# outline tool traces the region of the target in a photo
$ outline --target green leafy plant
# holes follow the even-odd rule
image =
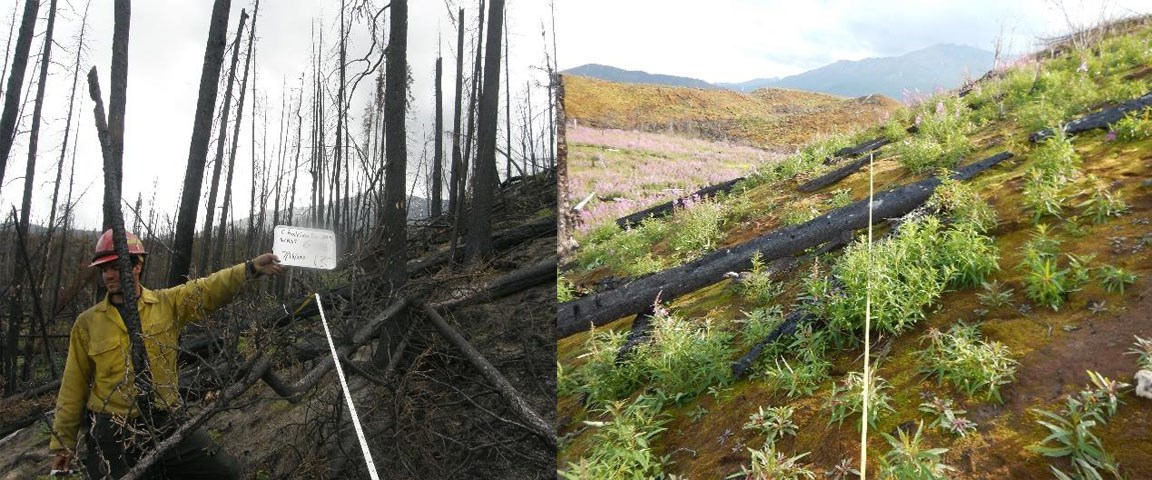
[[[1152,339],[1145,339],[1139,336],[1134,336],[1135,340],[1134,347],[1125,353],[1137,356],[1137,363],[1140,369],[1152,370]]]
[[[1039,304],[1044,305],[1056,310],[1065,302],[1068,294],[1071,290],[1071,283],[1068,269],[1060,269],[1057,264],[1056,258],[1026,247],[1025,256],[1021,266],[1025,273],[1025,294],[1031,300]]]
[[[781,452],[777,452],[774,445],[769,443],[760,449],[749,449],[751,456],[750,467],[741,466],[741,471],[725,478],[738,478],[750,480],[794,480],[805,479],[814,480],[816,474],[799,463],[809,452],[790,457]]]
[[[1092,431],[1093,427],[1105,421],[1098,412],[1085,409],[1083,403],[1068,395],[1067,406],[1063,415],[1040,409],[1030,410],[1044,419],[1036,421],[1047,428],[1050,434],[1037,445],[1030,445],[1027,449],[1049,457],[1070,457],[1075,477],[1071,476],[1054,466],[1049,467],[1058,478],[1102,478],[1100,471],[1112,473],[1116,478],[1120,478],[1117,463],[1105,450],[1099,438]]]
[[[837,209],[848,205],[853,202],[851,191],[850,189],[845,188],[839,189],[832,192],[832,196],[824,201],[830,208]]]
[[[1075,290],[1089,283],[1092,269],[1090,264],[1096,256],[1095,252],[1082,255],[1066,254],[1069,261],[1069,286],[1070,290]]]
[[[942,462],[942,455],[947,452],[948,448],[926,448],[922,443],[921,433],[923,426],[922,421],[911,436],[904,429],[898,429],[896,437],[884,432],[880,433],[887,441],[892,449],[882,457],[879,478],[902,480],[943,479],[947,478],[947,473],[956,470]]]
[[[800,201],[791,204],[781,209],[780,214],[780,222],[784,225],[798,225],[809,221],[820,215],[819,211],[812,203]]]
[[[991,310],[1013,305],[1012,304],[1012,295],[1015,290],[1007,288],[998,281],[981,283],[984,293],[976,294],[982,305]]]
[[[560,303],[571,301],[575,299],[575,290],[573,284],[562,274],[558,274],[556,286],[557,290],[557,301]]]
[[[824,407],[830,411],[829,424],[836,423],[840,426],[848,416],[862,412],[864,399],[864,376],[862,372],[850,372],[843,381],[833,385],[829,398]],[[876,375],[875,370],[871,370],[870,375],[871,379],[868,383],[869,396],[868,421],[870,426],[874,428],[882,414],[896,412],[889,404],[890,397],[885,391],[891,388],[884,379]]]
[[[643,382],[642,371],[634,357],[617,363],[617,352],[626,340],[627,331],[594,330],[585,344],[586,353],[580,356],[586,360],[580,369],[574,372],[570,381],[576,385],[570,392],[583,395],[585,404],[592,408],[599,407],[628,395]]]
[[[721,229],[724,221],[724,205],[716,201],[708,199],[691,199],[686,201],[683,207],[676,210],[671,220],[670,228],[668,232],[668,247],[683,259],[692,259],[715,248],[716,243],[721,237],[723,233]]]
[[[751,259],[751,270],[741,274],[739,281],[732,283],[739,294],[746,299],[760,305],[770,304],[783,290],[782,284],[773,280],[767,271],[760,252],[755,252]]]
[[[1092,175],[1088,181],[1090,186],[1083,194],[1087,195],[1088,199],[1075,206],[1083,209],[1083,214],[1097,224],[1102,223],[1113,217],[1120,217],[1128,211],[1128,206],[1118,192],[1114,193],[1110,191],[1104,183]]]
[[[761,341],[773,330],[784,321],[782,311],[780,305],[774,305],[757,309],[750,312],[746,312],[744,317],[735,321],[741,324],[740,335],[746,343],[751,345]]]
[[[1114,125],[1114,129],[1117,139],[1125,141],[1135,141],[1148,138],[1152,138],[1152,117],[1147,109],[1141,109],[1138,111],[1132,111],[1127,114]]]
[[[1105,265],[1098,268],[1098,274],[1102,285],[1107,291],[1115,293],[1124,293],[1125,286],[1134,284],[1138,279],[1138,275],[1134,273],[1121,268],[1109,265]]]
[[[961,416],[967,412],[965,410],[954,408],[952,400],[947,398],[942,399],[934,396],[931,401],[922,403],[919,408],[920,411],[936,416],[928,428],[937,428],[941,431],[951,433],[962,437],[975,430],[977,426],[977,424]]]
[[[928,344],[927,348],[919,353],[919,358],[925,363],[924,372],[954,386],[969,396],[1004,403],[999,388],[1014,381],[1017,362],[1011,358],[1011,351],[1003,344],[995,341],[989,342],[982,340],[977,325],[969,325],[959,322],[951,327],[946,334],[934,328],[929,330],[924,339]]]
[[[772,365],[767,366],[761,375],[773,388],[783,391],[791,398],[810,395],[814,393],[822,381],[828,378],[828,371],[831,365],[826,360],[818,359],[810,361],[797,361],[795,366],[786,359],[778,356]]]
[[[668,456],[658,456],[651,445],[666,429],[663,425],[669,420],[666,415],[660,413],[662,406],[657,400],[642,395],[631,403],[615,402],[609,405],[600,414],[611,419],[607,421],[584,421],[589,426],[597,429],[593,437],[589,451],[577,462],[569,463],[568,469],[559,472],[561,477],[572,480],[598,478],[633,479],[637,480],[654,478],[662,476],[663,466],[668,463]]]
[[[955,223],[970,224],[978,233],[986,233],[996,226],[997,222],[995,211],[987,202],[983,200],[972,186],[951,178],[947,173],[939,176],[941,182],[927,202],[927,206],[939,214]]]
[[[679,399],[690,398],[714,385],[726,383],[731,375],[729,360],[732,353],[731,339],[733,334],[714,325],[711,319],[696,319],[687,322],[665,311],[658,311],[651,321],[651,341],[642,345],[638,350],[634,361],[646,380],[669,395]]]
[[[748,422],[743,425],[743,429],[762,433],[765,437],[765,444],[774,444],[777,438],[781,438],[785,435],[795,436],[797,432],[797,426],[793,423],[791,418],[794,412],[794,406],[779,406],[777,407],[770,407],[766,410],[762,407],[758,407],[758,411],[750,416]]]

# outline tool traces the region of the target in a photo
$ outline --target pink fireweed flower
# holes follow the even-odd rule
[[[1082,62],[1078,68],[1077,67],[1077,72],[1084,73],[1088,72],[1088,66],[1086,61],[1082,61]]]
[[[938,101],[936,105],[936,108],[935,113],[938,115],[942,115],[944,114],[946,110],[943,101]]]
[[[1115,141],[1117,137],[1117,133],[1114,131],[1109,131],[1106,135],[1105,140],[1109,142],[1114,141]]]

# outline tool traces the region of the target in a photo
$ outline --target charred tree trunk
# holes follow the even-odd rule
[[[1142,96],[1124,102],[1117,106],[1082,116],[1066,124],[1063,129],[1065,134],[1071,135],[1099,128],[1106,128],[1121,119],[1130,112],[1137,111],[1152,107],[1152,91]],[[1036,143],[1054,135],[1052,129],[1046,129],[1031,134],[1029,138],[1031,142]]]
[[[651,217],[659,217],[670,215],[674,210],[675,206],[680,205],[684,205],[688,199],[693,198],[703,199],[713,197],[719,194],[731,191],[740,181],[744,180],[745,176],[724,182],[708,186],[700,189],[687,196],[683,196],[672,201],[662,203],[620,218],[615,221],[620,228],[625,228],[630,225],[636,225],[645,219]]]
[[[0,115],[0,183],[3,182],[6,165],[9,157],[16,133],[16,127],[18,120],[24,76],[30,56],[30,51],[34,28],[40,3],[38,0],[26,0],[15,49],[12,61],[12,68],[7,81],[3,111]]]
[[[692,262],[639,279],[625,287],[558,305],[557,324],[557,338],[562,338],[640,311],[659,297],[666,302],[721,280],[725,272],[747,270],[751,265],[751,256],[760,251],[763,262],[794,255],[806,249],[833,240],[844,232],[848,232],[867,226],[869,205],[866,198],[800,225],[781,228],[739,245],[714,252]],[[872,207],[874,218],[878,220],[900,216],[912,210],[927,200],[940,182],[936,177],[877,194]],[[951,177],[961,180],[966,180],[1012,156],[1008,151],[958,169]]]
[[[208,264],[212,243],[212,230],[221,171],[224,158],[224,150],[227,142],[226,134],[229,121],[233,88],[240,46],[242,42],[242,34],[248,15],[242,8],[233,47],[232,58],[226,84],[226,88],[222,106],[215,158],[213,162],[213,167],[207,204],[202,244],[198,265],[200,275],[206,275],[210,268]],[[241,121],[237,118],[237,125]]]
[[[496,150],[501,51],[501,40],[504,0],[492,0],[489,9],[488,32],[486,44],[484,79],[479,111],[479,127],[478,150],[473,188],[473,204],[469,218],[466,259],[470,263],[484,261],[492,255],[491,223],[494,186],[498,183],[496,167]]]
[[[395,297],[407,282],[407,241],[406,169],[407,159],[405,118],[406,112],[408,4],[406,0],[393,0],[391,4],[391,20],[385,77],[385,141],[386,157],[384,195],[384,204],[380,206],[376,224],[381,226],[381,249],[385,254],[383,268],[387,290]],[[375,363],[381,367],[388,364],[393,354],[393,350],[408,327],[410,320],[406,314],[390,324],[382,331]]]
[[[218,82],[226,44],[226,30],[231,0],[214,0],[207,43],[201,75],[197,105],[185,179],[180,204],[170,265],[166,282],[169,287],[186,281],[190,265],[198,206],[212,125],[212,116],[218,91]]]
[[[871,159],[871,155],[866,155],[833,171],[811,180],[797,187],[797,190],[804,193],[810,193],[825,187],[831,185],[852,174],[868,163]]]
[[[237,107],[237,116],[232,137],[232,145],[228,160],[227,175],[224,187],[224,195],[215,248],[209,266],[203,271],[206,273],[217,268],[221,265],[225,243],[225,234],[231,200],[231,190],[235,161],[239,139],[239,132],[243,114],[248,76],[252,61],[254,39],[259,4],[259,0],[257,0],[254,7],[253,22],[250,32],[246,61],[240,87],[240,94]],[[241,26],[246,15],[242,9]],[[206,243],[210,238],[210,234],[205,237]],[[222,132],[225,127],[226,121],[221,126]],[[239,35],[236,41],[238,46],[240,42]],[[211,226],[209,222],[206,230],[210,230]],[[208,217],[210,223],[211,215],[211,208]],[[204,249],[210,249],[207,242]],[[227,110],[227,99],[224,106]]]
[[[455,92],[452,143],[452,161],[449,182],[449,213],[455,218],[460,199],[458,189],[462,159],[461,140],[463,81],[464,33],[464,9],[460,7],[457,19],[458,23],[458,45],[456,67]]]
[[[434,219],[440,217],[442,213],[442,201],[441,197],[443,172],[443,135],[442,80],[442,57],[437,57],[435,64],[435,126],[434,157],[432,179],[430,216]]]
[[[104,158],[105,209],[112,214],[110,227],[113,232],[114,249],[119,257],[117,261],[125,308],[124,323],[129,335],[131,356],[139,404],[142,412],[149,412],[152,401],[152,381],[137,306],[137,294],[133,278],[131,261],[128,252],[126,232],[120,205],[121,193],[124,120],[126,93],[128,44],[130,17],[130,0],[116,0],[112,53],[111,86],[108,122],[105,126],[102,101],[95,69],[91,70],[88,77],[91,97],[95,103],[95,116],[98,130],[103,130],[108,142]]]

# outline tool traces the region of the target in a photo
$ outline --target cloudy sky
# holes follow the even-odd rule
[[[795,74],[837,61],[899,55],[936,44],[946,43],[967,45],[991,51],[996,38],[1003,35],[1005,47],[1017,52],[1032,51],[1037,38],[1067,32],[1069,23],[1088,26],[1103,18],[1140,12],[1152,12],[1152,3],[1147,0],[1086,1],[1009,0],[714,0],[707,2],[680,0],[558,0],[556,5],[559,67],[563,70],[594,62],[627,69],[698,78],[712,82],[734,82]]]
[[[157,210],[169,216],[176,210],[186,165],[212,1],[139,0],[132,3],[124,162],[125,167],[124,198],[133,202],[142,193],[146,209],[154,191]],[[257,145],[258,154],[274,158],[284,83],[291,96],[311,67],[312,32],[323,30],[328,73],[335,64],[339,2],[332,0],[263,1],[257,23],[255,78],[260,102],[256,142],[263,143],[263,122],[267,109],[268,145]],[[433,123],[433,67],[439,47],[444,58],[445,120],[450,129],[456,34],[451,18],[459,5],[465,8],[467,36],[474,35],[478,2],[466,0],[417,0],[409,2],[408,60],[413,80],[408,126],[409,182],[416,180],[413,166],[425,150],[431,155],[429,126]],[[54,41],[63,48],[53,50],[36,178],[32,218],[35,223],[46,224],[66,112],[76,40],[86,0],[60,0]],[[533,103],[546,101],[543,87],[544,41],[541,37],[542,21],[550,25],[549,3],[535,0],[505,0],[509,26],[514,127],[527,82],[534,84]],[[82,77],[77,106],[80,150],[76,160],[76,195],[85,194],[75,213],[79,226],[99,228],[103,190],[102,163],[92,119],[92,106]],[[110,49],[113,12],[111,2],[98,0],[91,2],[86,42],[88,49],[81,63],[81,75],[95,65],[106,97],[109,90]],[[249,91],[239,147],[233,198],[236,217],[247,217],[250,179],[252,96]],[[27,156],[27,130],[31,118],[24,119],[0,189],[0,201],[5,212],[20,202]],[[350,104],[352,133],[361,133],[357,117],[365,106],[372,81],[364,80]],[[24,0],[0,0],[0,35],[7,40],[12,16],[23,7]],[[366,23],[361,21],[351,36],[348,58],[363,56],[369,45]],[[251,1],[233,0],[228,31],[230,43],[242,8],[252,13]],[[44,0],[32,50],[40,52],[48,1]],[[308,191],[301,187],[296,204],[307,201]],[[33,77],[38,68],[30,65],[25,79]],[[418,194],[426,180],[422,177],[416,182]],[[215,155],[215,132],[208,159]],[[227,74],[230,49],[221,74]],[[335,93],[335,76],[331,77],[330,90]],[[132,222],[132,214],[125,210],[126,220]]]

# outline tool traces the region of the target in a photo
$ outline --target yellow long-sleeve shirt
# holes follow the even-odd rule
[[[107,298],[79,315],[70,333],[68,354],[56,404],[53,434],[49,449],[76,448],[79,425],[85,410],[113,415],[136,416],[135,400],[137,393],[131,368],[131,355],[127,330],[116,307]],[[246,279],[245,265],[241,264],[179,286],[155,291],[143,289],[137,303],[154,390],[154,408],[171,410],[180,404],[178,390],[177,349],[180,332],[186,325],[227,304],[242,289]]]

